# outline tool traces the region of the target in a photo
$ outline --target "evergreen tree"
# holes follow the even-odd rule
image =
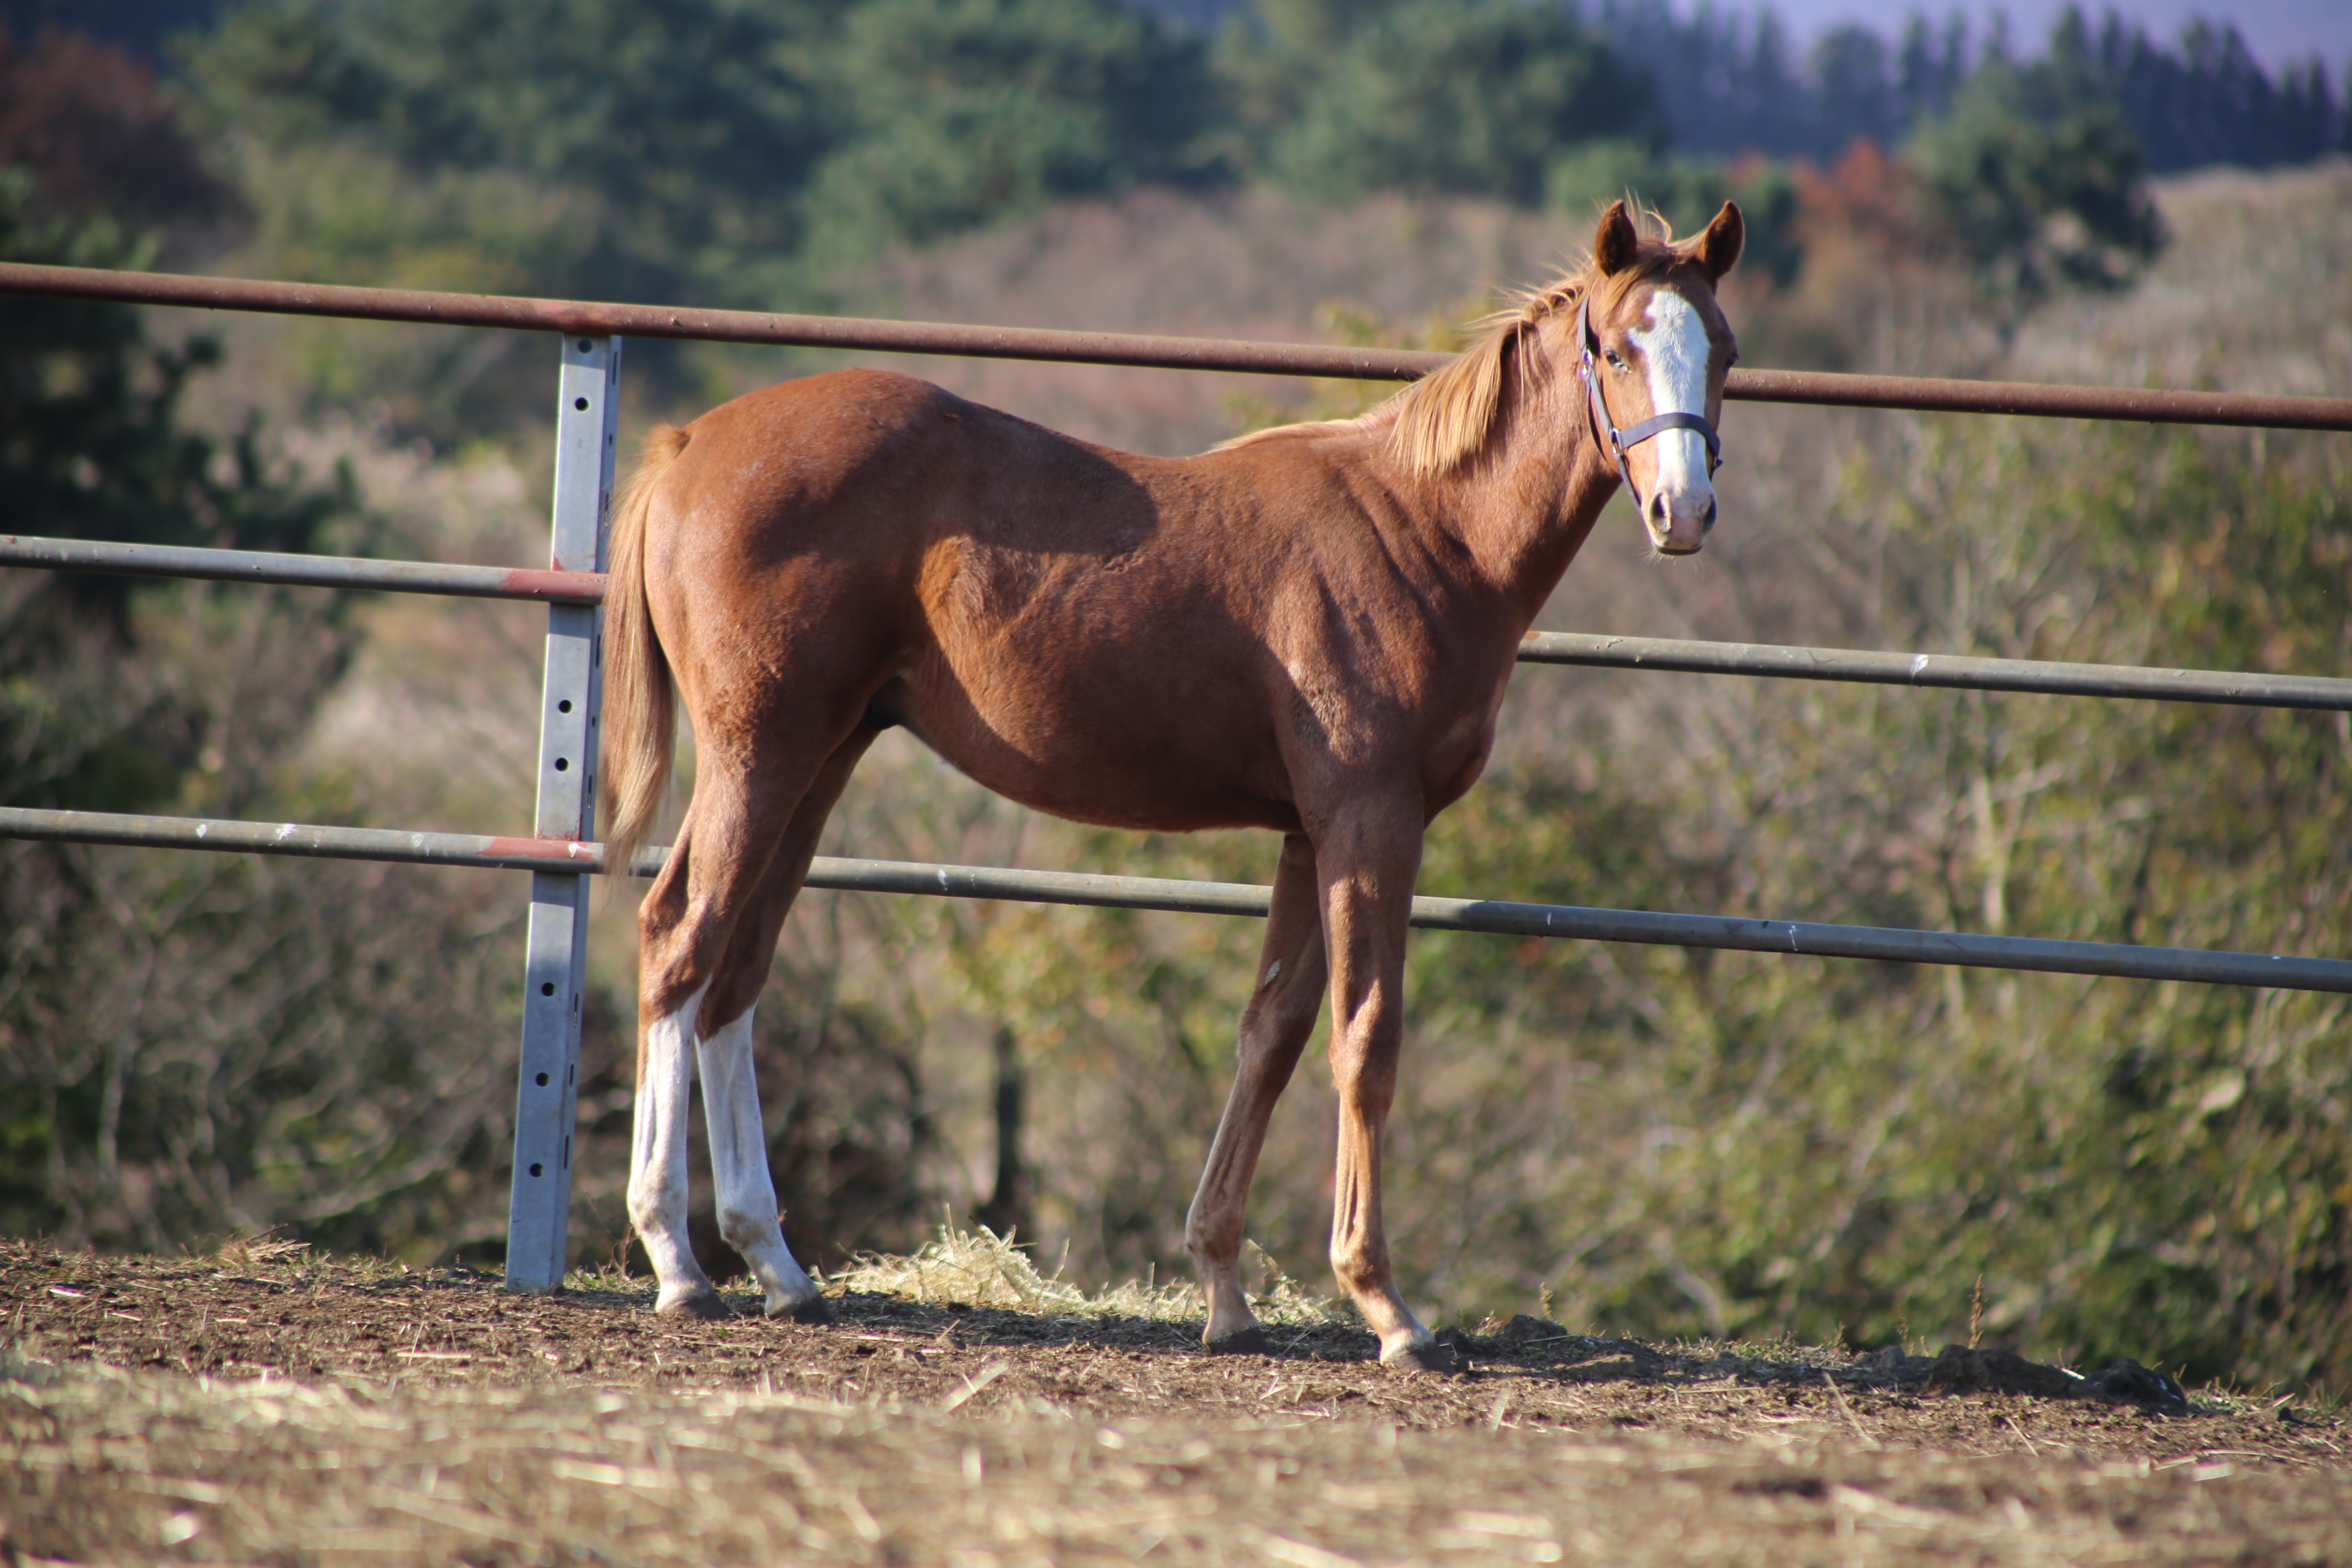
[[[2141,155],[2120,113],[2079,85],[2080,58],[2055,48],[2051,58],[2023,68],[1991,60],[1972,75],[1948,111],[1919,128],[1905,150],[1920,180],[1928,216],[1941,235],[2000,295],[2021,305],[2063,283],[2099,289],[2128,283],[2163,242],[2160,220],[2145,187]]]
[[[1265,166],[1291,187],[1323,199],[1346,200],[1381,188],[1482,194],[1532,203],[1541,192],[1545,169],[1565,146],[1598,135],[1652,137],[1658,128],[1649,78],[1563,6],[1513,0],[1394,0],[1386,5],[1345,6],[1325,0],[1288,0],[1262,7],[1263,26],[1237,25],[1223,56],[1243,101],[1255,112]]]
[[[862,258],[893,241],[927,242],[959,230],[1025,214],[1054,198],[1118,190],[1142,178],[1187,179],[1201,172],[1192,147],[1207,98],[1198,43],[1171,38],[1155,18],[1106,0],[870,0],[849,14],[831,59],[830,79],[845,115],[837,149],[817,173],[809,199],[823,256],[835,265]]]

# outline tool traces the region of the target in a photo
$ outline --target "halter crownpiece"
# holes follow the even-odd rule
[[[1720,466],[1720,437],[1713,425],[1701,413],[1671,411],[1653,416],[1622,429],[1616,426],[1600,387],[1595,361],[1596,340],[1588,322],[1589,288],[1580,298],[1576,329],[1579,353],[1578,372],[1588,394],[1589,409],[1596,435],[1604,438],[1616,468],[1638,513],[1646,513],[1646,502],[1632,480],[1626,457],[1632,448],[1668,430],[1685,428],[1698,432],[1707,449],[1710,478]]]

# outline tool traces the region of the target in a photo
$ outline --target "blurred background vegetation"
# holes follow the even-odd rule
[[[1770,13],[1499,0],[152,0],[97,9],[6,0],[0,49],[0,257],[410,286],[1442,347],[1499,285],[1541,279],[1572,259],[1601,202],[1630,191],[1685,231],[1736,195],[1752,236],[1726,298],[1749,363],[2341,394],[2352,367],[2352,116],[2318,63],[2265,69],[2225,25],[2160,40],[2116,19],[2068,16],[2036,50],[1924,18],[1794,44]],[[1390,1202],[1409,1291],[1441,1318],[1532,1308],[1623,1331],[1939,1342],[1969,1323],[2043,1356],[2131,1355],[2200,1377],[2344,1388],[2352,1373],[2352,1065],[2341,1001],[2305,995],[1423,934]],[[1516,686],[1489,779],[1433,832],[1423,887],[1433,892],[2341,955],[2352,945],[2343,818],[2352,728],[2326,716],[1539,669]],[[500,875],[0,845],[0,1226],[104,1247],[167,1247],[273,1225],[332,1246],[493,1262],[501,1236],[522,900]],[[1700,563],[1657,571],[1612,517],[1539,624],[1564,628],[2340,674],[2352,668],[2343,440],[1740,405],[1727,416],[1727,525]],[[1248,922],[808,894],[759,1014],[772,1151],[793,1240],[820,1262],[912,1242],[946,1210],[1013,1226],[1084,1280],[1182,1270],[1181,1215],[1219,1103],[1257,932]],[[371,324],[229,319],[0,300],[0,491],[20,532],[524,563],[543,548],[551,357],[538,339]],[[540,627],[529,608],[0,574],[0,797],[7,803],[526,832]],[[1273,846],[1247,835],[1157,839],[1068,827],[991,800],[894,731],[837,816],[829,851],[1263,880]],[[1272,420],[1364,408],[1383,387],[871,356],[1098,441],[1176,453]],[[582,1094],[579,1257],[622,1255],[634,975],[626,893],[599,917]],[[1281,1110],[1251,1223],[1270,1260],[1318,1279],[1332,1140],[1328,1082],[1306,1072]],[[640,343],[629,355],[627,422],[673,416],[842,356]]]

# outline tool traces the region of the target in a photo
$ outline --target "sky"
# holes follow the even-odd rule
[[[2352,58],[2352,0],[2116,0],[2111,5],[2090,0],[2082,8],[2094,17],[2111,8],[2129,21],[2142,22],[2157,37],[2170,43],[2193,16],[2234,22],[2257,58],[2271,70],[2316,54],[2338,79]],[[1973,17],[1979,37],[1995,9],[2007,12],[2012,37],[2025,52],[2034,52],[2064,8],[2064,0],[2008,0],[2000,5],[1983,4],[1869,5],[1852,0],[1774,0],[1774,6],[1799,38],[1808,39],[1832,26],[1855,20],[1892,36],[1914,10],[1939,18],[1958,8]],[[1734,0],[1730,9],[1753,8]]]

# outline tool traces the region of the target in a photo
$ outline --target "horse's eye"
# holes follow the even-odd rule
[[[1613,367],[1622,371],[1627,368],[1626,363],[1613,348],[1604,350],[1605,356],[1609,363]]]

